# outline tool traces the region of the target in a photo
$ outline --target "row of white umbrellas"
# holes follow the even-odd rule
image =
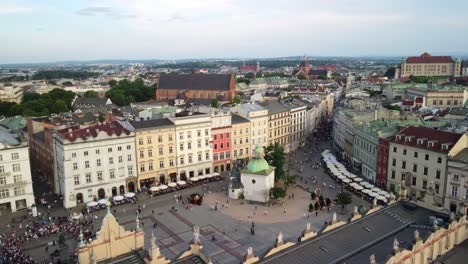
[[[116,201],[122,201],[125,197],[129,198],[133,198],[135,195],[135,193],[133,192],[127,192],[129,193],[125,193],[122,197],[122,195],[117,195],[112,197],[113,200]],[[99,205],[103,205],[107,204],[108,200],[106,199],[101,199],[97,201],[92,201],[87,203],[87,207],[94,207]]]
[[[354,189],[384,202],[388,202],[388,198],[391,197],[389,193],[365,181],[361,178],[354,174],[349,172],[343,164],[337,161],[335,156],[328,150],[322,152],[323,158],[327,166],[330,170],[330,172],[343,182],[347,184]]]

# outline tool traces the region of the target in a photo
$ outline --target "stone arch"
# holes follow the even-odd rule
[[[102,188],[101,187],[98,191],[98,198],[100,199],[104,199],[106,196],[105,190]]]
[[[81,193],[77,193],[76,196],[76,200],[77,204],[83,203],[84,202],[83,198],[83,194]]]
[[[121,195],[125,194],[125,187],[126,186],[122,185],[119,187],[119,191],[120,195]]]

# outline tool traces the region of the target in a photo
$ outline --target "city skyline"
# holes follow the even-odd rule
[[[3,41],[0,45],[0,59],[1,63],[31,63],[76,60],[127,59],[161,59],[244,58],[280,57],[303,54],[314,56],[396,56],[418,55],[426,51],[432,54],[453,53],[465,54],[468,38],[459,33],[468,28],[468,21],[463,19],[463,10],[468,7],[468,3],[456,0],[450,5],[433,1],[396,1],[389,3],[378,1],[321,1],[268,1],[220,0],[190,1],[132,1],[108,0],[63,2],[50,0],[44,1],[19,0],[15,1],[0,1],[0,22],[5,26],[0,31]]]

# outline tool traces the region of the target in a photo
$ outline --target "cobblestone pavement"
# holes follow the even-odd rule
[[[169,258],[173,259],[187,249],[189,243],[193,237],[193,225],[200,226],[202,243],[207,254],[212,257],[213,263],[232,264],[240,262],[246,253],[248,247],[253,247],[255,255],[263,256],[274,244],[277,234],[282,231],[285,241],[296,241],[308,221],[313,229],[318,230],[322,228],[325,222],[330,220],[333,210],[321,212],[316,217],[315,213],[309,215],[307,209],[310,202],[310,195],[306,191],[322,187],[324,196],[334,200],[341,187],[328,188],[337,185],[321,166],[317,169],[310,167],[321,161],[320,150],[311,149],[312,155],[299,151],[289,155],[292,161],[302,161],[302,172],[299,165],[291,168],[290,173],[299,175],[303,180],[297,179],[298,187],[289,188],[285,201],[286,215],[281,204],[270,207],[259,206],[253,216],[255,205],[241,204],[237,201],[229,201],[229,208],[223,208],[221,204],[226,204],[226,192],[223,188],[227,187],[228,181],[207,184],[211,193],[206,193],[203,205],[187,209],[180,203],[176,203],[174,193],[151,198],[144,194],[139,194],[139,203],[144,208],[141,215],[141,222],[145,231],[145,241],[149,241],[152,232],[154,232],[162,253]],[[135,229],[136,210],[137,205],[129,204],[112,208],[119,223],[127,229]],[[44,254],[46,245],[57,237],[34,240],[26,248],[27,252],[41,260],[49,258]],[[61,251],[64,258],[73,253],[77,243],[71,239],[66,242],[68,247]],[[184,197],[196,192],[202,193],[206,190],[202,185],[184,190],[179,193]],[[102,210],[92,214],[98,218],[94,222],[94,230],[98,230],[106,210]],[[352,204],[368,207],[369,203],[354,195]],[[68,211],[61,208],[52,208],[50,215],[67,215]],[[210,207],[217,201],[220,201],[217,212]],[[343,215],[338,214],[338,219],[346,219],[352,211],[348,210],[349,214]],[[255,225],[255,234],[251,236],[250,229],[253,221]],[[1,222],[11,223],[11,218],[2,217]],[[316,176],[318,183],[314,184],[309,176]],[[3,233],[9,227],[2,225],[0,229]],[[289,200],[288,198],[293,192],[296,198]],[[49,253],[56,249],[49,245]],[[321,147],[328,147],[326,141]],[[323,188],[323,182],[327,184],[327,188]],[[173,206],[178,208],[177,212],[173,210]],[[267,216],[263,215],[266,209]]]

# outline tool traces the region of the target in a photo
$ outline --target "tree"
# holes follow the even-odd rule
[[[69,110],[67,106],[63,100],[57,100],[52,106],[50,109],[50,112],[53,113],[58,113],[67,112]]]
[[[352,203],[352,197],[350,193],[344,192],[342,192],[337,195],[337,204],[341,205],[344,210],[345,206]]]
[[[211,103],[211,107],[216,108],[218,107],[218,101],[216,99],[212,99],[210,105]]]
[[[244,77],[248,79],[254,79],[255,77],[255,73],[251,72],[249,72],[245,74]]]
[[[236,95],[233,99],[233,103],[237,104],[241,103],[241,99],[240,96]]]
[[[309,206],[309,212],[312,212],[314,209],[314,207],[312,203],[310,203]]]
[[[73,85],[73,83],[69,81],[66,81],[61,84],[63,85],[69,86]]]
[[[314,190],[311,194],[311,199],[314,200],[315,200],[317,196]]]
[[[101,114],[99,114],[98,119],[98,121],[102,123],[103,122],[105,121],[105,117]]]
[[[110,80],[108,83],[111,88],[117,85],[117,81],[115,80]]]
[[[98,97],[98,93],[96,91],[92,90],[89,90],[85,92],[83,96],[87,98],[96,98]]]
[[[276,199],[285,197],[286,193],[286,192],[283,188],[275,187],[273,188],[271,188],[270,193],[271,197],[275,198]]]
[[[269,164],[270,164],[275,167],[275,180],[284,179],[285,177],[284,165],[285,155],[283,147],[281,146],[277,143],[273,144],[275,145],[271,145],[265,148],[265,158]]]
[[[395,76],[396,69],[395,67],[392,67],[388,68],[384,74],[384,76],[388,78],[389,79],[393,79]]]
[[[132,82],[125,79],[120,81],[116,85],[112,84],[110,91],[106,92],[106,96],[110,98],[114,103],[120,106],[128,105],[133,102],[140,102],[149,100],[153,98],[155,94],[155,86],[147,86],[141,78],[139,78]]]
[[[315,202],[314,207],[314,208],[317,212],[320,208],[320,206],[318,202]]]

